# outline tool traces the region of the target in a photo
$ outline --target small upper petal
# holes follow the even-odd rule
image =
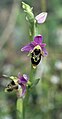
[[[41,13],[34,18],[36,19],[38,23],[44,23],[47,17],[47,12],[43,12]]]
[[[47,53],[46,48],[43,47],[42,50],[44,52],[44,56],[47,56],[48,55],[48,51]]]
[[[40,45],[42,43],[43,37],[42,35],[39,35],[34,37],[34,42],[38,44],[36,45]]]
[[[27,52],[31,51],[34,47],[33,43],[32,42],[22,48],[21,51],[23,51]]]
[[[46,43],[43,43],[40,45],[42,49],[44,47],[46,46]]]

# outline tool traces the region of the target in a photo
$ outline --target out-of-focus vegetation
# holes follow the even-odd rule
[[[41,80],[36,87],[37,94],[35,94],[34,99],[34,101],[33,101],[31,96],[29,97],[28,104],[26,108],[26,119],[62,119],[62,0],[22,0],[27,3],[34,8],[34,12],[35,16],[41,12],[43,11],[47,11],[48,12],[48,16],[47,19],[45,23],[41,25],[38,25],[39,33],[40,34],[42,34],[44,38],[44,42],[46,42],[47,46],[48,54],[47,58],[45,58],[39,66],[36,75],[36,77],[41,76]],[[20,48],[22,47],[29,42],[29,26],[26,20],[25,19],[25,15],[22,9],[21,8],[21,1],[17,0],[0,0],[0,119],[17,119],[16,112],[16,102],[17,98],[15,93],[11,93],[9,94],[4,92],[4,89],[7,84],[9,79],[2,79],[1,76],[3,74],[11,75],[15,75],[15,76],[19,73],[17,72],[25,73],[29,74],[30,70],[30,59],[25,53],[21,53]]]

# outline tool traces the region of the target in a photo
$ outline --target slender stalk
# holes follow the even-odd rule
[[[31,24],[30,22],[29,28],[30,26],[29,30],[30,40],[31,42],[33,40],[34,32],[34,22],[32,22]]]
[[[38,30],[36,21],[34,20],[32,24],[29,25],[31,26],[30,29],[31,32],[30,41],[33,41],[34,36],[38,35]],[[30,76],[30,80],[33,81],[33,78],[35,74],[36,70],[36,69],[33,68],[32,63],[31,65]]]
[[[25,119],[25,115],[26,111],[27,108],[26,108],[28,104],[28,101],[27,101],[29,98],[29,93],[28,90],[25,96],[25,98],[23,98],[23,100],[22,107],[23,105],[22,110],[22,119]]]
[[[39,35],[38,30],[37,24],[38,23],[34,22],[34,36],[35,36]]]
[[[30,26],[29,30],[30,28],[29,33],[30,37],[30,41],[33,41],[34,36],[38,35],[38,29],[36,21],[34,19],[34,21],[30,23],[29,28]]]
[[[22,119],[25,119],[25,99],[23,99],[23,106],[22,115]]]

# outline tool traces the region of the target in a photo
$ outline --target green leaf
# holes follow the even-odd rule
[[[40,78],[36,79],[34,82],[30,82],[30,84],[28,84],[28,88],[31,88],[35,86],[39,83]]]

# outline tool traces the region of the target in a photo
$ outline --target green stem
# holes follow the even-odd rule
[[[30,26],[29,30],[30,29],[29,33],[30,35],[30,41],[33,41],[34,36],[38,35],[38,29],[36,21],[34,20],[35,21],[31,22],[29,28]]]
[[[32,81],[33,82],[36,70],[36,69],[33,68],[32,63],[31,65],[30,76],[30,81]]]
[[[31,40],[29,41],[33,41],[34,40],[34,36],[38,35],[38,30],[36,21],[34,20],[33,24],[31,24],[31,30],[30,28],[31,34]],[[33,68],[32,63],[31,65],[30,76],[30,80],[33,84],[35,77],[36,71],[37,70]],[[36,88],[34,86],[31,91],[32,99],[33,99],[33,103],[36,103],[36,99],[34,102],[34,96],[37,96]]]
[[[34,23],[34,36],[39,35],[38,30],[37,23]]]
[[[25,99],[23,99],[23,106],[22,115],[22,119],[25,119]]]
[[[30,41],[30,43],[33,39],[34,33],[34,22],[31,22],[29,26],[30,28],[29,29]]]

